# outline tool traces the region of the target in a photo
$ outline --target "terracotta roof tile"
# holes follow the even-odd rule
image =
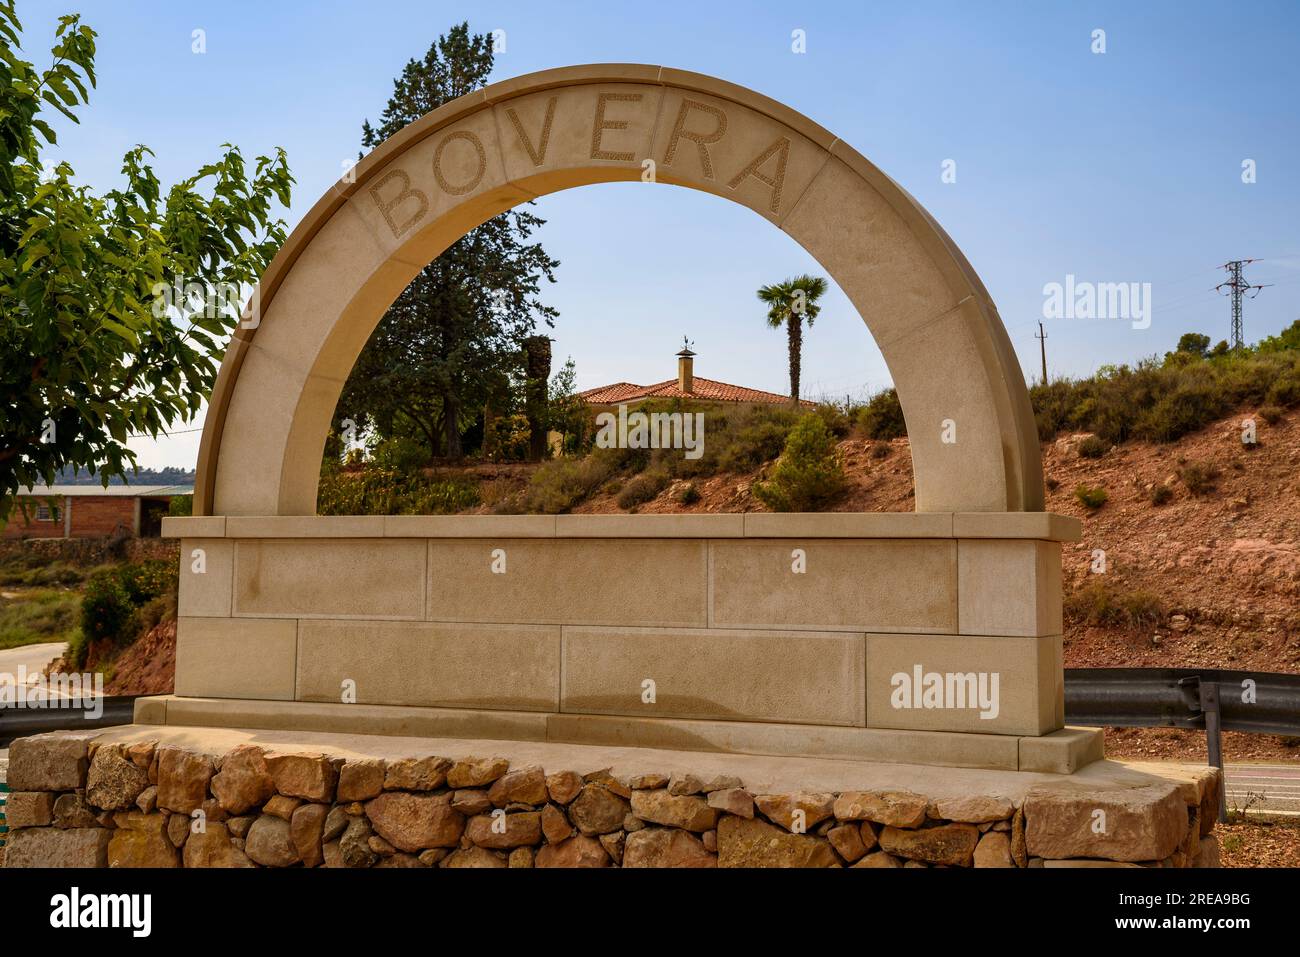
[[[590,404],[600,405],[656,398],[693,398],[698,400],[713,401],[781,404],[790,402],[787,396],[695,376],[693,380],[693,392],[687,393],[681,389],[676,378],[646,386],[639,386],[624,381],[581,392],[579,397]],[[801,400],[802,406],[814,406],[813,402]]]

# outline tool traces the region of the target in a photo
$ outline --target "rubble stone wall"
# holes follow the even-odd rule
[[[1211,768],[1140,787],[1097,789],[1037,785],[1018,801],[989,793],[939,799],[907,791],[752,793],[738,777],[648,774],[619,778],[604,770],[513,767],[503,758],[349,759],[308,752],[280,753],[244,743],[219,756],[151,742],[100,743],[73,735],[52,734],[16,740],[10,749],[7,867],[931,867],[1218,866],[1218,844],[1213,830],[1221,777]]]

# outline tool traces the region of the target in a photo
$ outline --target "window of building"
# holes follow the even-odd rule
[[[59,508],[56,506],[51,506],[47,504],[38,504],[36,510],[36,521],[44,521],[55,522],[59,521]]]

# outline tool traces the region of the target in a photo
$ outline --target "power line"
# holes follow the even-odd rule
[[[1251,298],[1255,298],[1261,289],[1273,284],[1252,285],[1245,282],[1242,271],[1244,265],[1258,261],[1254,259],[1228,261],[1221,267],[1229,272],[1229,279],[1215,287],[1216,292],[1227,289],[1232,301],[1231,336],[1233,350],[1241,350],[1244,346],[1244,340],[1242,322],[1242,298],[1244,294]]]

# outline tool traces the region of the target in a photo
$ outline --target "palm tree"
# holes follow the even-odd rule
[[[797,405],[799,400],[801,361],[802,323],[804,318],[810,328],[820,311],[818,301],[828,288],[827,279],[804,274],[790,279],[782,283],[760,287],[757,293],[758,298],[768,306],[767,319],[769,327],[777,329],[785,325],[788,335],[790,391],[792,405]]]

